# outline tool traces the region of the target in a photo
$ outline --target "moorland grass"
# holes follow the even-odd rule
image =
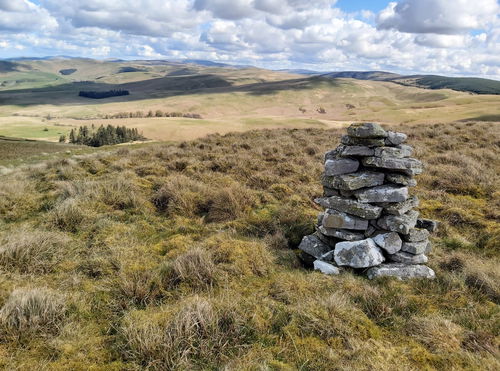
[[[277,370],[368,369],[498,369],[500,276],[498,271],[500,227],[499,160],[500,124],[467,122],[450,124],[391,126],[409,134],[408,142],[427,166],[414,191],[421,200],[421,215],[440,220],[429,261],[437,276],[434,280],[399,281],[385,278],[371,281],[350,271],[332,278],[303,268],[295,250],[303,235],[311,233],[319,210],[312,200],[322,192],[319,181],[323,152],[338,145],[341,130],[303,129],[269,130],[217,135],[178,144],[156,144],[76,156],[64,161],[56,159],[40,165],[19,168],[1,177],[0,325],[9,332],[0,341],[0,366],[11,369],[178,369],[273,369]],[[30,336],[20,336],[21,325]],[[24,263],[14,262],[14,256],[21,256]]]

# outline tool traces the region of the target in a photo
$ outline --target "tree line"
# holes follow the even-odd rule
[[[140,140],[145,140],[146,138],[139,132],[137,128],[127,128],[124,126],[114,126],[110,125],[97,127],[93,126],[81,126],[77,129],[73,129],[70,131],[68,141],[73,144],[79,144],[97,147],[105,145],[111,145],[130,142]],[[66,136],[61,136],[59,140],[61,142],[66,142]]]
[[[79,96],[84,97],[95,99],[99,99],[111,97],[116,96],[121,96],[128,95],[130,94],[128,90],[123,90],[119,89],[121,90],[98,91],[81,91],[79,92]]]
[[[119,112],[115,114],[107,114],[102,117],[105,119],[109,119],[130,118],[140,118],[163,117],[178,117],[198,119],[202,119],[202,115],[195,113],[169,112],[160,110],[149,110],[147,113],[142,111],[128,112]]]

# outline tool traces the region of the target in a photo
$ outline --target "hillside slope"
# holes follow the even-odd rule
[[[334,278],[302,268],[295,249],[301,238],[312,231],[318,210],[312,199],[322,193],[319,180],[323,153],[337,145],[342,130],[296,129],[255,131],[237,134],[217,135],[178,144],[150,144],[138,149],[126,148],[53,160],[0,176],[0,366],[11,369],[104,370],[171,369],[245,369],[306,370],[341,369],[498,369],[499,304],[500,172],[500,126],[481,122],[392,127],[409,134],[409,144],[416,146],[415,156],[428,165],[414,192],[421,198],[421,215],[442,221],[429,260],[438,277],[434,280],[400,282],[389,279],[370,281],[352,271]]]

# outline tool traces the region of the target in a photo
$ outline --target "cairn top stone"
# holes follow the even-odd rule
[[[347,130],[348,135],[354,138],[386,138],[388,135],[386,131],[377,123],[355,123],[348,127]]]

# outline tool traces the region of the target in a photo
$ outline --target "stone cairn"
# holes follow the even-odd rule
[[[418,197],[409,195],[409,188],[417,185],[413,177],[423,171],[423,163],[411,157],[413,150],[411,146],[403,144],[407,138],[406,134],[384,130],[380,125],[373,123],[354,124],[347,128],[348,135],[341,136],[341,145],[325,154],[325,170],[322,176],[324,195],[314,201],[326,210],[319,214],[315,233],[304,237],[300,243],[301,255],[305,262],[313,263],[314,268],[328,274],[337,274],[345,267],[364,270],[370,279],[382,276],[394,276],[401,279],[419,277],[432,278],[436,275],[433,270],[424,265],[428,260],[426,254],[432,249],[428,237],[437,227],[437,222],[426,219],[419,219],[419,213],[413,209],[419,205]]]

